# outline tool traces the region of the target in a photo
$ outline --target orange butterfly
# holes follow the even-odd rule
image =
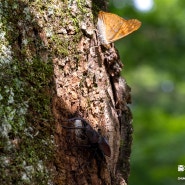
[[[141,22],[136,19],[134,19],[126,20],[121,17],[118,16],[118,15],[101,11],[100,11],[98,15],[98,21],[97,26],[99,33],[100,42],[104,45],[108,45],[110,43],[122,38],[131,33],[135,31],[141,26]]]

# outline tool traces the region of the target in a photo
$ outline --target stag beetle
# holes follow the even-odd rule
[[[77,117],[69,119],[66,121],[63,122],[68,122],[72,121],[76,122],[80,120],[81,122],[81,126],[74,127],[70,127],[62,125],[63,128],[68,129],[81,129],[85,132],[84,133],[88,140],[90,145],[92,146],[90,147],[95,147],[99,149],[103,154],[104,155],[108,156],[109,158],[111,155],[111,151],[110,147],[106,138],[100,135],[100,133],[99,133],[91,127],[89,123],[85,120],[84,119],[79,117]]]

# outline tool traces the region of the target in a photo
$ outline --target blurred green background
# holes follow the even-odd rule
[[[129,181],[129,185],[178,185],[185,184],[185,180],[178,180],[178,177],[185,177],[185,171],[181,172],[178,171],[178,165],[185,165],[185,116],[184,112],[185,106],[185,1],[181,0],[110,0],[109,7],[109,11],[127,19],[136,18],[142,22],[142,27],[137,31],[115,43],[116,47],[119,51],[121,59],[124,64],[123,75],[129,85],[132,89],[132,103],[131,108],[133,113],[134,137],[131,160],[131,173]]]

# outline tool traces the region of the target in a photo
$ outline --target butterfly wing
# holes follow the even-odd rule
[[[121,27],[114,36],[115,37],[109,38],[110,43],[111,42],[113,42],[126,36],[131,33],[135,31],[141,26],[141,22],[136,19],[134,19],[126,20],[122,18],[123,22],[122,20],[122,25]]]
[[[98,16],[101,21],[102,19],[103,24],[105,28],[105,36],[104,36],[107,43],[110,43],[115,41],[121,38],[122,38],[136,30],[140,27],[141,23],[141,22],[135,19],[127,20],[124,19],[120,17],[115,14],[105,12],[101,11],[100,11]]]
[[[111,43],[112,38],[114,38],[114,37],[121,28],[123,23],[122,24],[122,19],[120,22],[120,17],[114,14],[101,11],[100,10],[98,17],[103,23],[104,29],[104,33],[103,33],[105,38],[104,39],[107,44],[110,43]],[[101,35],[101,32],[100,33]]]

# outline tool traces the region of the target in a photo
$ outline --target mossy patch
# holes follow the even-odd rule
[[[54,150],[53,126],[53,120],[51,107],[52,89],[53,85],[52,81],[53,69],[52,62],[49,56],[46,61],[40,54],[41,51],[47,52],[40,41],[36,29],[35,22],[33,24],[31,17],[34,17],[30,13],[29,9],[26,4],[22,3],[19,1],[7,1],[9,0],[0,3],[0,22],[1,26],[0,31],[0,75],[0,132],[0,184],[49,184],[52,178],[50,167],[52,163]]]

